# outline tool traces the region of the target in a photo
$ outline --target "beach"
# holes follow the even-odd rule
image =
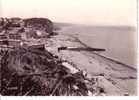
[[[123,95],[127,93],[130,95],[136,95],[137,91],[136,86],[137,88],[137,72],[136,68],[132,67],[118,61],[118,62],[114,60],[101,55],[97,52],[84,51],[78,50],[80,51],[65,50],[61,50],[59,53],[57,50],[58,47],[86,47],[86,44],[82,43],[78,37],[75,36],[78,34],[70,34],[65,32],[65,30],[58,30],[59,34],[58,35],[53,37],[49,40],[48,39],[48,43],[45,48],[55,55],[58,55],[61,59],[66,60],[72,63],[78,68],[81,70],[85,70],[90,76],[88,77],[97,77],[99,81],[98,84],[101,86],[99,87],[103,87],[106,92],[106,95]]]

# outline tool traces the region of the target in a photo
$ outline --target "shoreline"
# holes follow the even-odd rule
[[[114,59],[110,57],[108,57],[104,55],[98,54],[100,53],[90,52],[91,53],[99,56],[104,58],[105,59],[109,60],[118,64],[120,64],[124,66],[132,69],[137,71],[137,68],[124,63]],[[86,47],[91,47],[81,41],[78,37],[72,36],[72,37],[77,39],[78,42]]]
[[[117,26],[113,27],[114,28],[108,27],[104,27],[106,26],[100,27],[102,26],[98,27],[92,26],[70,25],[72,26],[62,27],[61,26],[61,30],[57,30],[61,33],[64,34],[68,34],[78,38],[81,42],[90,47],[95,48],[105,48],[106,50],[106,52],[102,52],[101,55],[106,56],[104,57],[110,58],[114,60],[125,64],[132,67],[137,68],[136,55],[136,50],[137,50],[135,46],[136,43],[135,42],[136,38],[135,37],[136,35],[135,30],[131,30],[131,29],[127,27],[127,29],[123,28],[117,28]]]

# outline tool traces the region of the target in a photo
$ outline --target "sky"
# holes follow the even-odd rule
[[[136,0],[0,0],[0,16],[3,17],[20,17],[24,18],[33,17],[44,17],[48,18],[53,21],[58,22],[62,22],[79,24],[94,25],[105,25],[128,26],[135,26],[136,24]]]

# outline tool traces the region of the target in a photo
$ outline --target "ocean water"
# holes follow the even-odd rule
[[[110,58],[121,62],[125,64],[129,65],[133,67],[136,67],[137,65],[136,61],[137,49],[137,34],[135,28],[129,27],[110,26],[92,26],[74,25],[70,25],[72,26],[64,27],[64,28],[60,30],[60,33],[73,35],[74,36],[78,37],[82,42],[91,47],[98,48],[103,48],[107,51],[99,53],[102,55]]]

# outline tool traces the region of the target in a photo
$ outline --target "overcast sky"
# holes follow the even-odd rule
[[[2,17],[15,17],[13,16],[22,17],[46,17],[52,20],[53,21],[62,22],[73,23],[97,25],[125,25],[134,26],[136,23],[136,0],[0,0],[1,3],[0,8],[1,11],[0,12]]]

